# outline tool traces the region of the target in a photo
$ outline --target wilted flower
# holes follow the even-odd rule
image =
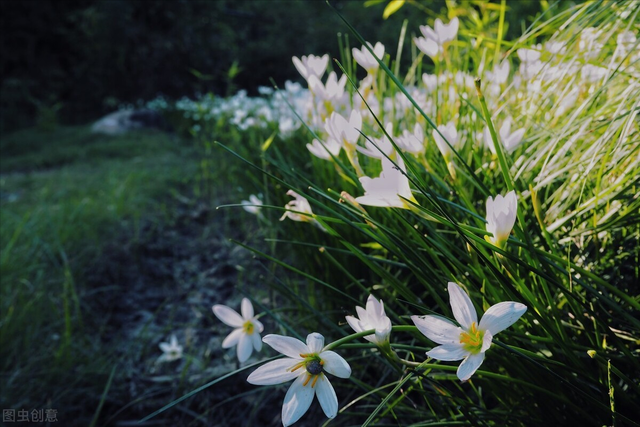
[[[365,205],[381,207],[395,207],[408,209],[410,206],[406,199],[417,203],[411,192],[408,179],[405,173],[405,165],[401,158],[398,156],[396,161],[397,167],[386,157],[382,158],[382,171],[379,177],[375,178],[364,176],[359,178],[365,192],[364,196],[357,197],[356,201],[361,204]]]
[[[490,307],[484,314],[478,324],[476,311],[467,293],[457,284],[449,281],[448,286],[451,307],[456,320],[460,325],[459,327],[449,320],[436,315],[412,316],[412,320],[420,332],[433,341],[440,345],[426,353],[430,358],[446,361],[452,361],[463,360],[457,371],[458,378],[462,381],[466,381],[473,375],[483,362],[486,350],[490,348],[494,336],[514,323],[526,312],[527,307],[520,303],[509,301],[496,304]]]
[[[295,338],[272,334],[264,336],[263,341],[274,349],[288,357],[269,362],[252,372],[246,380],[250,383],[256,385],[269,385],[280,384],[295,379],[286,394],[282,409],[282,422],[284,426],[288,426],[299,420],[306,413],[316,395],[325,414],[329,418],[333,418],[337,415],[338,403],[336,394],[325,373],[331,374],[341,378],[348,378],[351,374],[351,369],[347,362],[338,354],[329,350],[324,350],[324,337],[318,333],[312,333],[307,336],[306,344]]]
[[[375,329],[375,334],[370,335],[363,337],[367,340],[378,345],[383,345],[389,341],[389,335],[392,327],[390,319],[386,316],[382,300],[378,301],[373,295],[369,295],[366,305],[366,309],[357,306],[356,311],[359,317],[350,316],[346,316],[346,320],[353,330],[357,333],[373,329]]]
[[[375,57],[374,57],[364,45],[361,49],[353,48],[352,50],[353,56],[357,63],[360,65],[370,74],[374,73],[379,67],[379,64]],[[372,49],[376,57],[381,60],[384,56],[385,48],[383,44],[378,41],[375,46],[371,46],[371,44],[367,43],[370,48]]]
[[[306,56],[302,56],[300,59],[296,57],[292,57],[293,64],[307,82],[311,76],[315,76],[321,78],[327,68],[330,55],[326,54],[321,57],[312,55]]]
[[[517,197],[515,191],[513,190],[508,193],[504,197],[500,195],[496,196],[495,201],[491,196],[487,199],[486,206],[486,230],[494,236],[485,236],[486,240],[496,246],[504,248],[515,223],[517,216]]]
[[[503,123],[499,131],[499,135],[500,141],[508,153],[512,153],[521,143],[524,135],[525,129],[521,128],[511,132],[512,118],[509,116]],[[495,156],[496,153],[495,147],[492,140],[490,132],[488,127],[485,127],[483,135],[485,144]]]
[[[212,307],[213,312],[218,319],[227,325],[235,328],[223,341],[222,348],[230,348],[237,345],[237,357],[240,362],[245,362],[251,355],[254,349],[259,352],[262,347],[262,343],[260,335],[264,328],[254,315],[254,309],[249,299],[243,297],[241,305],[242,316],[234,310],[224,305],[217,304]]]
[[[175,361],[181,358],[183,351],[183,346],[179,345],[175,334],[172,334],[169,343],[165,342],[160,342],[159,346],[163,353],[157,360],[158,363]]]
[[[263,203],[257,196],[253,194],[249,196],[249,200],[242,200],[241,202],[244,210],[255,215],[261,215],[261,207]]]

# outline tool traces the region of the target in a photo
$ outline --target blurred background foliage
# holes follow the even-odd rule
[[[290,60],[292,56],[327,53],[338,58],[337,32],[347,33],[340,19],[323,1],[291,0],[143,1],[59,0],[40,0],[35,8],[33,2],[15,1],[0,1],[1,48],[0,65],[1,133],[36,124],[51,128],[57,120],[64,124],[85,123],[118,108],[120,104],[152,99],[160,94],[172,98],[211,92],[217,95],[229,95],[242,88],[254,94],[259,85],[270,85],[270,77],[280,86],[287,80],[301,80]],[[445,0],[415,2],[406,5],[386,21],[381,17],[386,2],[369,1],[369,7],[363,7],[363,1],[340,1],[331,2],[368,40],[381,41],[394,52],[403,21],[408,19],[410,31],[414,31],[429,18],[447,10]],[[508,38],[519,34],[521,27],[545,7],[545,1],[509,1],[509,7]],[[482,7],[478,1],[460,1],[457,5],[472,8]]]

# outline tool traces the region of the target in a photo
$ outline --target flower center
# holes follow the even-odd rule
[[[474,354],[479,353],[482,347],[483,343],[484,331],[478,330],[475,322],[473,322],[470,329],[460,334],[460,343],[463,344],[464,349]]]
[[[254,330],[254,326],[252,322],[250,321],[246,321],[243,325],[243,329],[245,333],[249,335],[253,334]]]
[[[312,389],[316,384],[318,380],[323,374],[323,369],[324,361],[321,360],[318,355],[313,353],[311,354],[299,354],[304,359],[295,365],[288,369],[288,371],[292,372],[304,367],[307,372],[307,377],[303,383],[303,387],[308,385],[310,381]]]

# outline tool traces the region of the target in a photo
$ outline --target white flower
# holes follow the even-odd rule
[[[434,74],[423,73],[422,78],[424,84],[429,92],[434,92],[438,85],[438,76]]]
[[[362,127],[362,116],[358,110],[354,109],[351,113],[348,122],[344,117],[337,113],[333,112],[330,117],[325,120],[325,129],[329,136],[342,144],[346,149],[355,149],[355,146],[360,135],[360,130]]]
[[[457,35],[459,24],[458,18],[454,17],[448,24],[444,24],[441,19],[437,18],[435,21],[433,30],[429,25],[420,26],[420,30],[424,37],[414,38],[414,42],[419,49],[424,53],[433,58],[444,51],[444,44],[455,39]]]
[[[242,316],[232,309],[224,305],[217,304],[212,307],[213,312],[218,319],[227,325],[235,328],[222,342],[222,348],[230,348],[237,345],[237,357],[240,362],[244,362],[251,356],[253,349],[260,351],[262,347],[262,343],[260,335],[264,328],[254,315],[254,309],[249,299],[243,298],[241,304],[241,308]]]
[[[429,38],[423,37],[414,37],[414,42],[416,46],[419,50],[433,59],[437,57],[438,54],[441,50],[441,48],[435,40]]]
[[[521,143],[524,135],[525,129],[521,128],[511,132],[512,118],[509,116],[504,122],[499,131],[500,141],[508,153],[512,153]],[[496,152],[490,133],[489,128],[485,125],[484,134],[484,138],[485,144],[495,156]]]
[[[333,138],[329,138],[326,142],[322,142],[317,139],[313,139],[312,143],[306,145],[307,149],[313,154],[317,157],[326,160],[330,160],[332,159],[331,155],[338,156],[342,147],[342,145]]]
[[[312,75],[310,76],[308,81],[309,89],[320,99],[324,101],[331,101],[339,99],[343,97],[345,85],[347,80],[347,76],[344,73],[338,81],[337,74],[332,71],[329,75],[325,84],[323,84],[319,77]]]
[[[308,222],[316,226],[322,230],[326,231],[322,226],[315,218],[308,200],[304,197],[292,190],[288,190],[286,194],[294,198],[294,200],[289,201],[285,206],[286,211],[279,220],[283,221],[286,217],[294,221]]]
[[[294,56],[292,59],[293,64],[307,82],[312,75],[313,75],[319,78],[323,75],[328,65],[329,57],[330,55],[326,54],[321,57],[316,56],[312,55],[306,56],[302,56],[300,59]]]
[[[410,153],[415,154],[420,154],[424,152],[425,148],[424,140],[425,138],[424,132],[422,128],[419,123],[416,123],[414,127],[414,132],[410,133],[408,130],[404,130],[402,135],[396,138],[396,144],[402,149]]]
[[[158,358],[157,362],[160,363],[165,362],[169,362],[180,359],[182,356],[183,348],[180,344],[179,346],[176,336],[172,333],[169,343],[165,342],[159,343],[159,348],[162,350],[163,354]]]
[[[253,194],[249,196],[249,200],[242,200],[241,202],[244,210],[255,215],[261,215],[261,207],[263,203],[258,197]]]
[[[337,415],[338,407],[337,396],[325,373],[331,374],[341,378],[349,378],[351,374],[351,369],[347,362],[339,355],[332,351],[323,350],[324,344],[324,337],[318,333],[312,333],[307,336],[306,344],[295,338],[272,334],[265,336],[262,340],[274,349],[288,357],[269,362],[252,372],[246,380],[250,383],[256,385],[271,385],[283,383],[295,379],[286,394],[282,409],[282,422],[284,426],[288,426],[299,420],[306,413],[312,402],[316,395],[325,414],[328,418],[333,418]]]
[[[398,156],[396,161],[397,167],[386,157],[382,158],[382,171],[379,177],[373,178],[365,176],[359,178],[365,192],[364,196],[357,197],[356,201],[361,204],[370,206],[385,207],[395,207],[407,209],[411,206],[404,199],[415,201],[410,189],[408,179],[405,173],[405,165],[401,158]]]
[[[513,190],[503,196],[499,195],[494,199],[490,196],[486,202],[486,230],[494,236],[485,236],[485,239],[496,246],[504,248],[517,218],[517,197],[515,191]]]
[[[366,310],[359,306],[355,307],[359,318],[352,316],[346,316],[346,320],[353,330],[357,333],[373,329],[375,329],[375,334],[370,335],[363,337],[367,340],[376,344],[383,344],[389,341],[389,335],[392,327],[390,319],[386,316],[382,300],[378,301],[373,295],[369,295],[366,305]]]
[[[456,320],[460,325],[459,327],[449,320],[439,316],[429,315],[421,317],[412,315],[412,320],[420,332],[433,341],[440,345],[426,353],[430,358],[446,361],[452,361],[463,360],[457,371],[458,378],[462,381],[468,380],[480,366],[484,359],[486,350],[490,348],[494,336],[514,323],[526,312],[527,307],[520,303],[509,301],[495,304],[486,311],[478,324],[476,311],[468,295],[459,285],[449,281],[448,286],[451,307]]]
[[[352,50],[353,56],[357,63],[363,67],[370,75],[379,68],[379,64],[375,57],[374,57],[364,45],[361,49],[353,48]],[[382,60],[385,52],[385,48],[383,44],[378,42],[372,47],[370,43],[367,43],[371,48],[378,59]]]
[[[495,84],[500,85],[504,84],[507,80],[509,75],[510,69],[510,63],[507,59],[501,63],[503,64],[498,64],[494,65],[492,72],[487,72],[488,81]]]
[[[438,126],[438,129],[450,144],[455,147],[457,145],[459,138],[457,131],[453,122],[448,122],[447,126],[441,125]],[[441,135],[434,129],[432,133],[434,139],[445,160],[449,161],[451,156],[453,152],[449,146],[445,141]]]
[[[369,138],[364,140],[365,147],[357,146],[356,148],[359,152],[371,158],[380,159],[384,158],[386,156],[390,156],[394,149],[392,143],[384,133],[380,138]],[[393,124],[389,122],[385,126],[386,133],[392,136]]]

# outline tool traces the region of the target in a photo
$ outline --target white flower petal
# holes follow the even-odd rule
[[[262,323],[256,319],[252,319],[252,321],[254,328],[258,333],[262,333],[264,329],[264,327]]]
[[[309,348],[301,341],[295,338],[273,334],[270,334],[263,337],[262,341],[267,344],[280,353],[295,359],[303,359],[300,355],[310,353]]]
[[[321,375],[316,384],[316,395],[325,414],[329,418],[333,418],[337,415],[338,407],[338,403],[336,394],[330,382],[325,375]]]
[[[308,335],[306,341],[307,345],[311,353],[317,353],[321,352],[324,346],[324,338],[320,333],[315,332]]]
[[[251,373],[247,379],[248,382],[255,385],[271,385],[284,383],[300,375],[300,370],[292,372],[288,370],[300,361],[289,358],[285,358],[269,362],[263,365]]]
[[[347,316],[344,318],[348,321],[347,322],[356,333],[363,332],[364,330],[361,325],[361,321],[353,316]]]
[[[237,351],[237,356],[240,363],[244,362],[249,359],[251,355],[253,350],[253,346],[251,337],[245,333],[242,333],[238,342]]]
[[[428,315],[423,317],[415,316],[410,317],[421,333],[423,333],[426,337],[439,344],[454,344],[460,342],[460,334],[463,332],[461,328],[457,326],[447,319],[439,316],[432,315]]]
[[[346,360],[336,353],[332,351],[324,351],[319,354],[319,356],[323,362],[323,370],[331,374],[340,378],[349,378],[351,374],[351,369]]]
[[[481,352],[477,354],[468,356],[460,365],[458,368],[457,373],[458,378],[462,381],[466,381],[473,375],[483,362],[484,358],[484,353]]]
[[[461,360],[470,355],[469,351],[465,350],[459,342],[458,344],[446,344],[438,346],[434,348],[426,353],[431,358],[444,361],[454,361]]]
[[[479,324],[480,329],[490,331],[492,335],[495,335],[513,324],[526,312],[527,308],[524,304],[510,301],[506,301],[494,305],[485,312]]]
[[[484,332],[483,341],[483,343],[481,348],[481,352],[483,353],[487,351],[491,346],[492,344],[493,334],[489,331],[488,330]]]
[[[260,334],[258,332],[254,332],[251,336],[252,342],[254,349],[258,352],[260,352],[262,348],[262,342]]]
[[[299,375],[287,392],[283,403],[282,412],[282,422],[285,427],[291,425],[297,421],[306,413],[312,402],[316,390],[314,389],[309,382],[306,387],[302,385],[306,379],[307,375]]]
[[[236,328],[243,326],[244,320],[236,311],[224,305],[217,304],[212,307],[213,312],[219,320],[229,326]]]
[[[163,342],[162,342],[158,344],[160,348],[164,353],[169,353],[167,352],[171,351],[172,347],[169,343]]]
[[[223,340],[222,344],[222,348],[230,348],[237,345],[240,339],[240,338],[244,333],[244,332],[242,328],[238,328],[234,330]]]
[[[242,316],[245,320],[249,320],[253,318],[254,316],[254,310],[252,304],[248,298],[243,298],[241,304],[241,310]]]
[[[476,311],[467,293],[457,284],[453,282],[448,282],[448,289],[450,296],[450,302],[455,319],[459,322],[462,327],[470,330],[472,323],[478,323]]]

